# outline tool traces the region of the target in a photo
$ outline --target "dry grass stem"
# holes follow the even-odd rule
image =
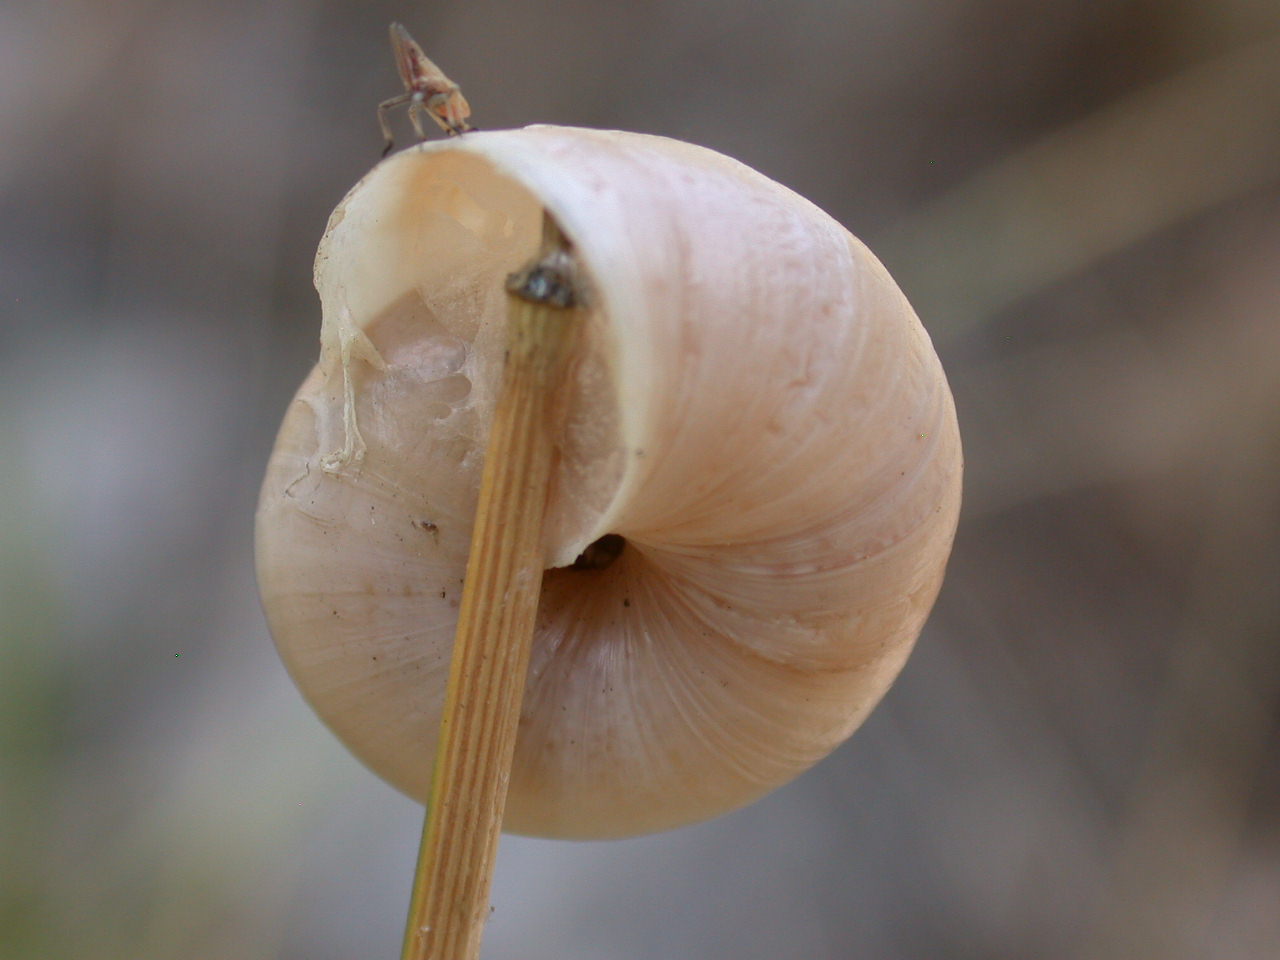
[[[543,520],[552,459],[554,393],[576,328],[571,263],[560,231],[548,223],[542,254],[532,266],[512,278],[509,347],[503,382],[491,428],[456,635],[432,789],[402,954],[403,960],[471,960],[478,957],[503,814],[541,584],[543,561]]]

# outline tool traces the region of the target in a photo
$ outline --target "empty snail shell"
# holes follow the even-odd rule
[[[536,250],[544,210],[576,247],[591,305],[562,396],[566,414],[549,496],[543,590],[507,805],[506,830],[545,836],[604,837],[648,832],[707,818],[745,804],[810,767],[857,728],[899,672],[938,592],[959,512],[961,454],[952,398],[928,337],[886,270],[860,242],[809,202],[737,162],[708,150],[656,136],[533,126],[422,145],[385,160],[347,195],[332,216],[315,264],[323,311],[321,358],[290,406],[269,464],[257,515],[257,570],[271,631],[290,672],[311,704],[354,753],[396,787],[421,800],[427,795],[489,419],[503,362],[506,310],[504,279]]]

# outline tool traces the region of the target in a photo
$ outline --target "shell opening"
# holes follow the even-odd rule
[[[357,364],[357,423],[365,443],[376,444],[369,423],[399,434],[388,412],[397,407],[396,423],[444,422],[445,429],[414,437],[395,436],[387,449],[418,449],[422,475],[448,477],[464,489],[437,492],[432,499],[456,501],[458,515],[469,515],[466,502],[478,489],[486,431],[500,380],[508,319],[507,278],[538,250],[544,215],[543,199],[486,158],[462,149],[409,150],[375,169],[358,188],[359,204],[344,203],[336,214],[318,260],[317,281],[327,317],[348,317],[368,339],[385,365]],[[616,372],[609,324],[601,306],[588,314],[562,399],[567,412],[550,493],[547,523],[547,568],[568,566],[605,532],[603,517],[618,491],[625,465],[620,435]],[[344,448],[344,436],[318,436],[317,454]],[[418,418],[410,408],[420,400],[432,403]],[[317,432],[334,434],[343,424],[328,423]],[[441,462],[458,463],[462,471],[442,471]],[[443,376],[452,378],[435,385],[424,383]],[[366,464],[376,460],[372,446]]]

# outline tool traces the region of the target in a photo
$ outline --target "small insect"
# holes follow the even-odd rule
[[[405,103],[409,104],[409,117],[420,139],[425,140],[426,136],[422,123],[422,114],[426,115],[451,137],[473,129],[467,119],[471,114],[470,108],[458,85],[450,80],[428,57],[400,23],[393,22],[390,27],[390,38],[397,69],[406,91],[378,105],[378,118],[385,141],[384,157],[394,148],[394,141],[387,114],[390,109]]]

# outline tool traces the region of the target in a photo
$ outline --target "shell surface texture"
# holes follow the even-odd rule
[[[360,759],[404,793],[427,799],[489,420],[502,367],[507,310],[503,281],[537,249],[544,210],[575,245],[591,307],[560,397],[565,409],[548,502],[542,593],[507,805],[505,829],[540,836],[592,838],[639,834],[701,820],[743,805],[796,776],[841,743],[864,719],[900,670],[939,590],[960,507],[961,453],[952,397],[926,332],[883,266],[854,236],[807,201],[738,162],[703,148],[649,135],[541,126],[468,135],[403,151],[377,165],[334,210],[317,256],[315,278],[323,309],[320,359],[289,407],[268,467],[257,515],[257,570],[270,630],[289,671],[314,709]]]

